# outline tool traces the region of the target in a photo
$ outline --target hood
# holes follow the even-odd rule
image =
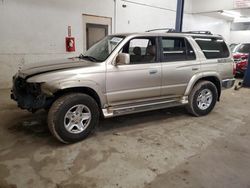
[[[29,65],[26,65],[21,68],[19,72],[19,75],[24,78],[38,74],[60,70],[75,68],[84,67],[88,67],[95,66],[95,63],[77,58],[67,58],[69,59],[64,59],[48,61],[41,62]]]

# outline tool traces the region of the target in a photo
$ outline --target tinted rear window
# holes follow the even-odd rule
[[[203,37],[194,37],[195,40],[200,47],[204,54],[207,59],[209,59],[224,58],[229,57],[230,54],[228,48],[226,44],[223,40],[222,38]]]

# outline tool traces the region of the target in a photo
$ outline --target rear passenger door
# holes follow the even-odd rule
[[[162,73],[162,88],[161,95],[169,97],[178,97],[183,95],[188,84],[193,75],[199,72],[200,67],[200,63],[196,59],[196,55],[194,50],[190,43],[186,38],[182,37],[161,37],[161,51]]]

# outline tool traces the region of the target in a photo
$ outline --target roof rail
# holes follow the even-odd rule
[[[187,33],[198,34],[204,34],[211,35],[213,34],[209,31],[188,31],[183,33]]]
[[[172,28],[160,28],[158,29],[154,29],[146,31],[146,32],[161,31],[166,31],[166,33],[182,33],[186,34],[184,33],[189,34],[200,34],[211,35],[213,34],[209,31],[192,31],[178,32],[174,29]]]
[[[146,32],[160,31],[164,31],[165,30],[167,32],[175,32],[175,29],[171,28],[161,28],[157,29],[147,30]]]

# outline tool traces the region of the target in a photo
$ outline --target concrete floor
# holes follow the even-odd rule
[[[221,101],[212,113],[205,117],[197,118],[189,116],[182,108],[176,108],[160,110],[106,120],[102,120],[95,133],[83,142],[71,145],[64,145],[59,143],[50,135],[46,126],[46,114],[42,112],[33,115],[17,108],[14,102],[10,101],[7,90],[0,91],[0,181],[0,187],[10,187],[31,188],[35,187],[58,188],[98,188],[139,188],[143,187],[150,188],[181,188],[185,187],[196,188],[213,188],[217,187],[236,188],[250,188],[250,89],[242,89],[238,91],[229,90],[224,91]]]

